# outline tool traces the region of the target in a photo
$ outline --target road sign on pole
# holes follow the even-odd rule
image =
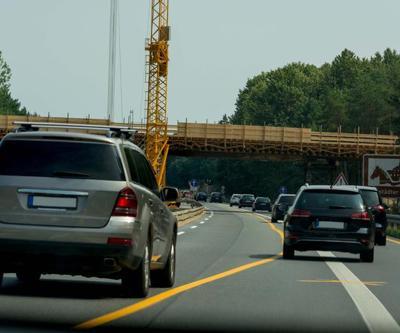
[[[288,192],[288,190],[286,186],[283,186],[279,187],[279,191],[278,189],[279,194],[287,194]]]
[[[337,186],[344,185],[348,185],[348,182],[343,172],[341,172],[337,177],[333,185]]]
[[[199,188],[199,184],[197,180],[195,179],[193,179],[189,181],[190,190],[196,192],[197,192],[198,188]]]

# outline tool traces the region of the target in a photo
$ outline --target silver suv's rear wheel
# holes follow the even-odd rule
[[[169,254],[167,262],[165,266],[162,270],[155,270],[151,272],[151,278],[152,286],[159,287],[171,287],[175,284],[176,266],[176,237],[175,235],[171,245]]]
[[[147,241],[145,248],[143,257],[139,266],[136,270],[125,269],[122,273],[122,285],[123,291],[125,296],[130,297],[146,297],[148,294],[150,286],[150,259],[151,255],[150,250],[149,241]]]

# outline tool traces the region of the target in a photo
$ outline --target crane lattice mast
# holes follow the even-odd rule
[[[147,95],[146,147],[146,154],[151,163],[156,174],[157,180],[160,186],[165,184],[166,165],[169,148],[167,130],[168,125],[167,112],[168,72],[168,43],[170,35],[170,28],[168,24],[169,0],[151,0],[151,30],[150,37],[145,45],[148,52],[147,61],[147,78],[148,82]]]

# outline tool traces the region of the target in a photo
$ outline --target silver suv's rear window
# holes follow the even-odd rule
[[[33,140],[6,140],[1,143],[0,148],[0,175],[43,177],[56,177],[107,180],[119,181],[125,179],[121,163],[115,146],[106,143],[67,141]]]

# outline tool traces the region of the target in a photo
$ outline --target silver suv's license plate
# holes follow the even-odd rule
[[[77,199],[74,197],[58,197],[48,196],[28,195],[28,208],[39,208],[62,209],[77,209]]]
[[[337,229],[341,230],[345,229],[345,224],[344,222],[326,221],[315,221],[314,224],[314,228],[319,229]]]

